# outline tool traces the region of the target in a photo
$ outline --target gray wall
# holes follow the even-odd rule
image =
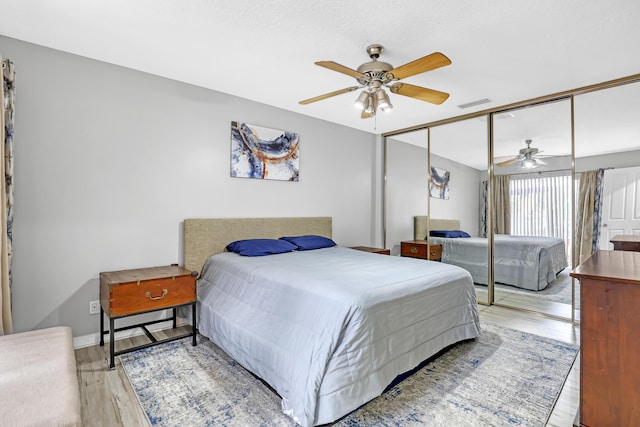
[[[633,151],[623,152],[596,156],[577,158],[575,160],[575,171],[579,172],[591,170],[595,170],[601,168],[619,168],[634,167],[640,165],[640,150]],[[640,145],[640,141],[638,141],[638,145]]]
[[[400,255],[400,241],[413,239],[413,216],[418,215],[427,215],[428,187],[427,150],[421,147],[389,138],[387,144],[386,213],[386,247],[391,250],[392,255]]]
[[[13,281],[12,297],[15,331],[69,324],[75,336],[97,333],[100,317],[88,315],[88,301],[98,299],[98,273],[103,271],[182,263],[182,219],[192,217],[333,216],[334,238],[340,245],[380,245],[380,182],[381,149],[379,137],[232,96],[0,36],[0,53],[16,63],[15,198]],[[235,120],[300,133],[300,179],[299,183],[230,178],[230,122]]]
[[[417,215],[427,215],[428,189],[427,149],[408,143],[402,142],[389,138],[387,153],[386,207],[387,213],[386,224],[387,248],[391,249],[393,254],[400,254],[400,241],[413,239],[413,217]],[[462,229],[474,235],[478,235],[480,184],[482,178],[486,179],[486,172],[477,170],[448,159],[432,154],[430,165],[450,171],[450,199],[430,198],[431,217],[442,219],[460,219]]]
[[[445,219],[459,219],[461,228],[463,230],[474,236],[478,236],[479,231],[480,213],[480,182],[487,179],[487,171],[480,171],[451,160],[432,154],[431,157],[431,165],[438,168],[446,170],[450,172],[450,198],[446,199],[430,198],[430,214],[431,218]]]

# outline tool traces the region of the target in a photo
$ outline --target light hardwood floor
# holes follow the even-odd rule
[[[85,426],[148,426],[149,424],[116,357],[116,370],[108,369],[109,359],[108,343],[105,347],[93,346],[76,350],[77,369],[82,405],[82,418]],[[501,307],[479,305],[481,320],[574,344],[579,344],[579,326],[568,322],[560,321],[534,314]],[[577,411],[579,399],[579,357],[574,364],[548,422],[549,427],[571,427]],[[144,336],[140,336],[116,341],[116,350],[147,341]],[[169,330],[156,333],[160,338],[184,332],[182,328],[176,330]]]

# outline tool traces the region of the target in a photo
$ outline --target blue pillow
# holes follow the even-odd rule
[[[297,250],[303,251],[324,248],[335,246],[337,245],[332,239],[321,236],[315,235],[306,235],[302,236],[297,236],[281,237],[280,239],[291,243],[297,246]]]
[[[248,239],[244,240],[239,240],[231,243],[225,248],[229,251],[237,253],[244,256],[261,256],[284,253],[293,251],[297,249],[295,245],[283,240],[275,239]]]
[[[430,232],[430,236],[438,237],[453,238],[466,238],[471,237],[469,234],[463,231],[459,230],[431,230]]]

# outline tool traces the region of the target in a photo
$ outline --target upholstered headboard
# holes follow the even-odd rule
[[[430,223],[430,230],[460,230],[460,220],[444,219],[440,219],[432,218],[429,222],[427,216],[414,216],[414,240],[428,240],[427,238],[429,230],[428,223]]]
[[[291,236],[313,234],[332,238],[332,217],[299,217],[295,218],[224,218],[184,219],[184,267],[189,270],[201,272],[205,262],[210,256],[224,251],[226,246],[233,241],[252,238],[278,238],[286,235]]]

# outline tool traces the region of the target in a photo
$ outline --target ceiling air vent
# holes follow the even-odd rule
[[[482,99],[463,104],[458,105],[459,108],[463,109],[468,108],[487,103],[492,102],[490,99],[486,98],[485,98],[483,99]]]

